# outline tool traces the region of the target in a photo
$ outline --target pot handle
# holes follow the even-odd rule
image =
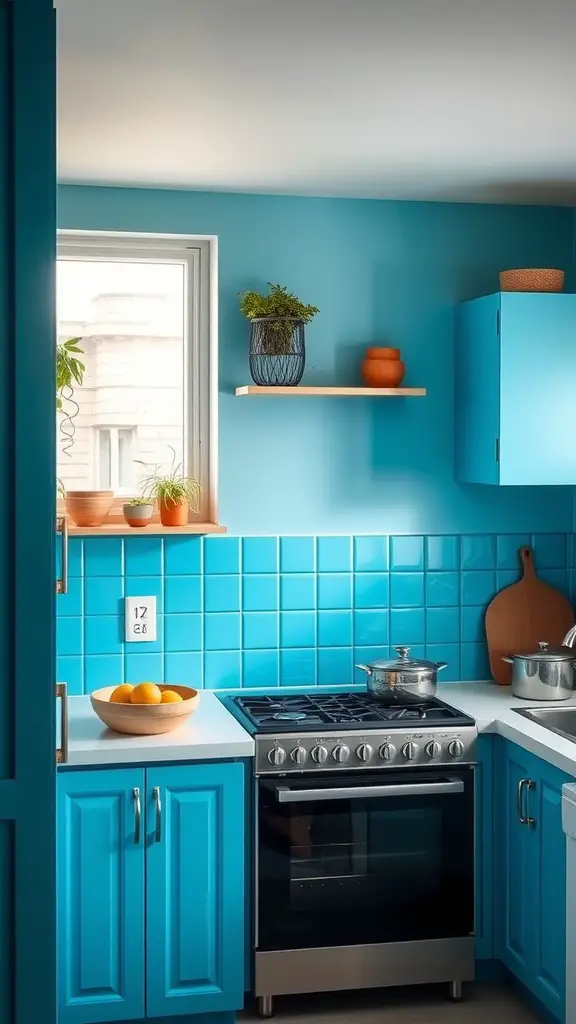
[[[363,664],[357,664],[354,666],[358,669],[365,671],[368,676],[370,676],[373,674],[373,670],[367,665]]]
[[[437,666],[437,671],[440,671],[448,667],[448,664],[446,663],[438,663]]]
[[[502,656],[502,661],[512,665],[514,663],[512,658],[508,656]]]

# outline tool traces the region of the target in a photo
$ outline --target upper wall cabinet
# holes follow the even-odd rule
[[[456,318],[455,431],[457,479],[462,482],[507,485],[571,485],[576,483],[576,294],[497,293],[459,305]]]

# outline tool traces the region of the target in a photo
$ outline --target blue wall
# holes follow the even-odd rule
[[[484,638],[484,609],[496,591],[518,578],[518,547],[531,542],[540,577],[576,597],[576,548],[565,534],[524,535],[252,537],[146,537],[71,539],[69,594],[58,598],[58,677],[69,684],[70,692],[78,694],[118,682],[167,681],[209,688],[303,686],[364,683],[364,675],[353,670],[354,663],[388,656],[395,644],[411,644],[414,655],[448,662],[442,681],[489,678]],[[123,596],[157,596],[158,639],[151,643],[124,643]]]
[[[479,533],[565,531],[572,530],[572,489],[460,487],[453,480],[453,313],[455,302],[496,290],[500,268],[536,265],[569,267],[572,261],[572,211],[565,209],[318,199],[72,186],[59,187],[59,225],[63,228],[213,234],[219,236],[220,336],[220,517],[233,533]],[[427,386],[428,398],[407,400],[243,399],[233,397],[233,387],[248,382],[248,328],[238,312],[237,291],[250,286],[262,287],[267,280],[281,281],[322,310],[308,331],[307,383],[349,383],[358,379],[363,348],[371,343],[401,346],[407,366],[406,384]]]

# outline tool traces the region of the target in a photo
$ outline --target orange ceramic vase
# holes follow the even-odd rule
[[[185,501],[175,504],[171,502],[166,503],[163,499],[159,499],[159,509],[161,524],[167,527],[179,527],[186,526],[188,523],[189,503]]]
[[[394,388],[399,386],[404,376],[405,368],[400,358],[400,350],[392,347],[368,347],[366,351],[366,355],[361,368],[363,378],[366,385],[373,388]]]

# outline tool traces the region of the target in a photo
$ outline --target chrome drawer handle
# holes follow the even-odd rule
[[[162,838],[162,808],[160,791],[160,787],[156,786],[153,789],[153,796],[155,805],[156,813],[155,842],[160,843]]]
[[[61,535],[61,578],[56,581],[56,593],[62,595],[68,593],[68,521],[66,515],[57,519],[57,530]]]
[[[141,823],[141,810],[140,791],[138,787],[134,787],[132,792],[134,812],[134,836],[133,840],[135,845],[138,845],[140,841]]]
[[[61,747],[56,752],[56,763],[66,763],[68,760],[69,738],[68,717],[68,708],[67,683],[56,683],[56,697],[61,699],[60,736]]]
[[[524,812],[527,808],[527,796],[525,799],[525,790],[529,791],[535,789],[536,783],[529,778],[519,779],[517,790],[517,813],[520,824],[535,828],[536,820]]]

